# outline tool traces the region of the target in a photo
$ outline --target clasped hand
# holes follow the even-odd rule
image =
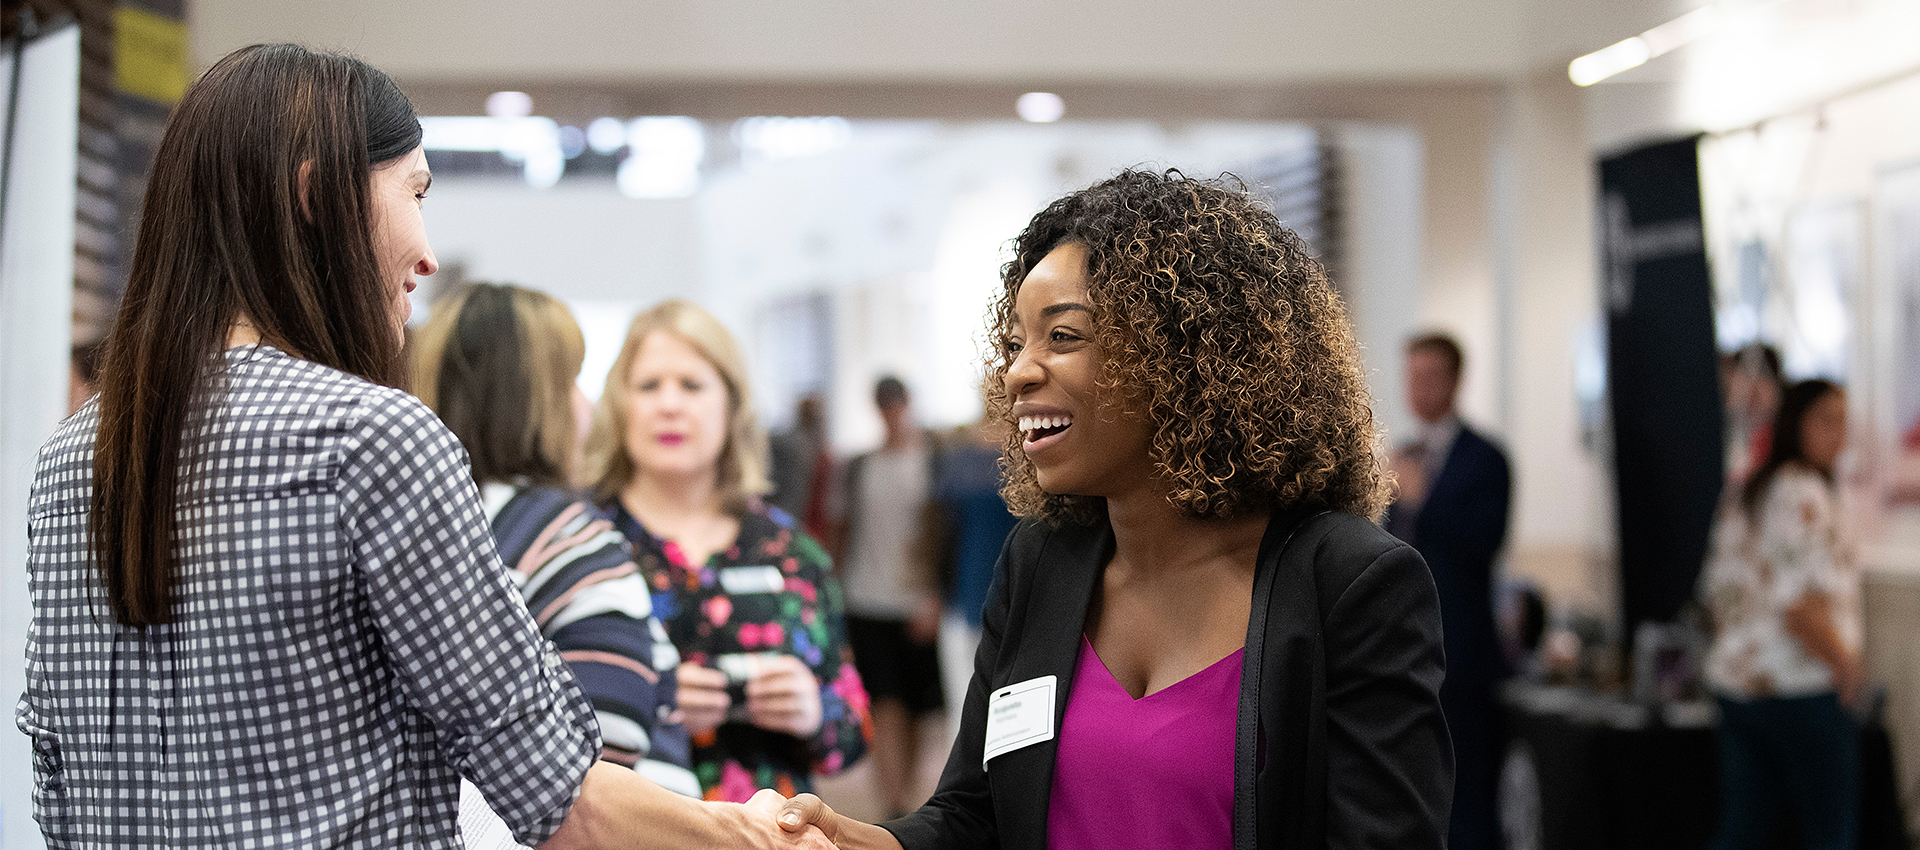
[[[810,794],[803,794],[791,801],[769,788],[757,792],[745,805],[753,821],[771,820],[779,825],[764,834],[772,848],[791,847],[809,850],[832,850],[835,846],[832,839],[820,823],[809,823],[808,818],[824,821],[828,828],[832,825],[831,813],[822,803],[816,808],[796,804],[804,797],[818,803],[818,798]]]
[[[756,668],[745,688],[747,718],[754,726],[810,739],[823,723],[819,681],[801,659],[785,655],[771,655],[755,658]],[[727,692],[728,678],[722,671],[687,662],[677,667],[679,719],[690,733],[697,735],[712,731],[726,721],[733,700]]]

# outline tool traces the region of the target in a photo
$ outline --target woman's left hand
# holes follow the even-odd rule
[[[787,733],[803,739],[812,737],[820,729],[822,722],[822,708],[819,681],[805,663],[796,657],[782,655],[761,658],[759,671],[746,684],[747,709],[751,722],[760,728]]]

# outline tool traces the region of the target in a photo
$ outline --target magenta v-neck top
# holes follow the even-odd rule
[[[1196,674],[1136,700],[1109,672],[1084,634],[1070,694],[1060,731],[1047,822],[1049,850],[1118,850],[1122,848],[1231,848],[1235,731],[1244,650],[1238,650]]]

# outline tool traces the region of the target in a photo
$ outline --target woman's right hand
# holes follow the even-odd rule
[[[808,827],[817,829],[840,850],[902,850],[902,845],[892,833],[882,827],[839,816],[818,797],[810,793],[802,793],[785,801],[778,811],[775,821],[791,837],[809,837]]]
[[[811,793],[801,793],[785,801],[777,813],[777,821],[782,829],[791,833],[801,833],[810,826],[819,829],[829,841],[837,841],[839,837],[839,817],[823,800]]]
[[[678,683],[677,699],[678,705],[677,714],[680,721],[691,735],[701,735],[712,731],[725,721],[731,702],[727,692],[728,680],[726,674],[718,670],[692,663],[683,663],[675,670]]]

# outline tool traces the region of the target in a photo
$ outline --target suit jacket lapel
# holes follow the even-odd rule
[[[1003,817],[1001,836],[1008,847],[1045,847],[1047,815],[1061,726],[1071,693],[1085,619],[1093,590],[1113,547],[1111,530],[1103,520],[1091,527],[1064,527],[1055,532],[1038,559],[1019,650],[1005,684],[1016,684],[1049,675],[1055,676],[1054,739],[1008,753],[993,760],[989,771]]]

